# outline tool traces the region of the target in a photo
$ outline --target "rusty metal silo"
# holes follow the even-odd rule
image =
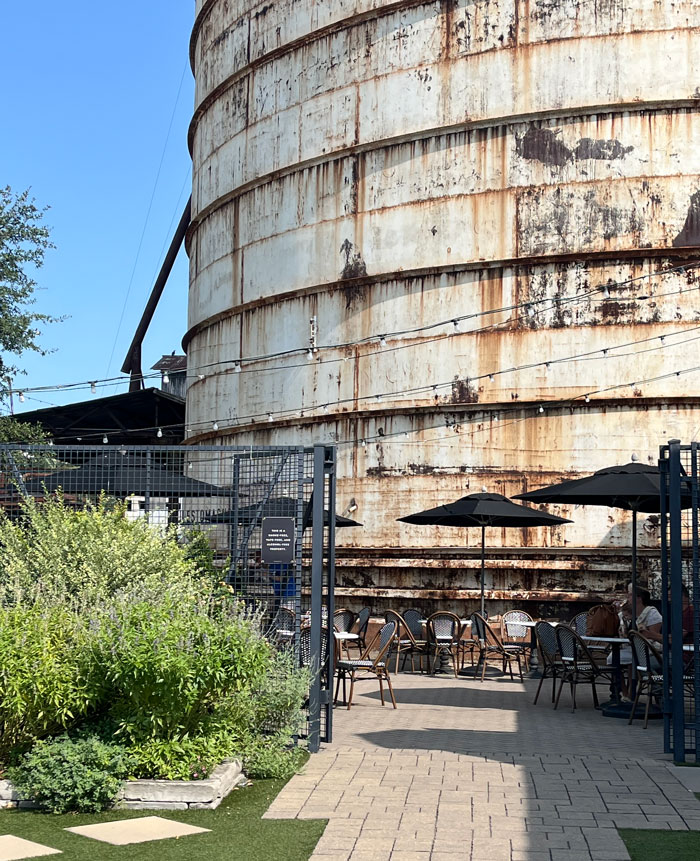
[[[478,558],[462,542],[480,537],[399,525],[394,518],[485,487],[508,495],[639,456],[655,461],[659,444],[670,437],[692,438],[700,427],[696,364],[699,311],[696,269],[700,239],[700,6],[696,0],[398,0],[198,0],[191,49],[197,89],[190,139],[194,164],[189,325],[185,340],[190,378],[187,405],[191,440],[254,443],[339,442],[339,510],[350,509],[366,526],[340,538],[339,591],[347,601],[407,605],[425,598],[476,598]],[[587,601],[626,578],[629,523],[619,511],[578,509],[573,526],[554,532],[492,533],[489,582],[494,600],[549,602],[561,594]],[[654,518],[641,524],[640,545],[659,546]]]

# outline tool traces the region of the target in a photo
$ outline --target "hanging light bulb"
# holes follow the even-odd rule
[[[23,403],[25,402],[25,398],[24,393],[20,391],[19,394],[19,400],[22,404]]]
[[[539,408],[538,412],[541,414],[544,413],[544,407],[540,405]]]
[[[545,365],[545,369],[547,372],[550,368],[551,366],[551,363],[550,362],[546,362]]]
[[[237,360],[234,364],[234,372],[236,373],[240,373],[241,371],[241,363]]]
[[[214,431],[218,431],[219,427],[218,422],[214,420],[212,428]]]
[[[329,406],[328,404],[324,404],[323,407],[323,411],[324,413],[328,413],[329,411]]]
[[[610,293],[609,289],[607,285],[605,285],[602,289],[602,294],[604,298],[608,298],[610,297]]]
[[[380,347],[385,347],[387,343],[385,334],[379,337],[379,343]]]
[[[267,421],[269,422],[273,422],[274,418],[272,413],[268,413]]]
[[[360,442],[361,447],[366,447],[366,441],[363,439],[361,439]]]
[[[163,437],[163,433],[161,428],[159,427],[157,430],[157,434],[155,435],[159,438],[161,438]]]
[[[535,310],[533,306],[532,305],[528,305],[527,309],[527,313],[530,318],[531,316],[531,318],[535,316]]]
[[[108,442],[108,438],[106,434],[103,437],[103,441],[102,439],[103,444],[107,444]]]
[[[310,347],[307,352],[307,360],[312,361],[314,358],[314,353],[313,351]]]
[[[90,385],[91,394],[95,395],[97,391],[96,382],[91,382]]]
[[[495,381],[495,377],[493,374],[489,374],[488,377],[489,382],[493,383]]]
[[[589,394],[586,394],[585,397],[585,401],[586,403],[590,403],[590,398]]]
[[[501,419],[500,418],[498,414],[494,414],[493,418],[495,422],[497,422]]]
[[[457,318],[452,321],[454,329],[455,332],[459,332],[460,328],[460,322]]]
[[[665,337],[663,334],[659,339],[661,344],[664,344],[665,342]]]
[[[193,466],[193,465],[191,461],[188,461],[188,470],[191,470]]]
[[[199,380],[201,381],[205,379],[205,375],[203,374],[199,374],[198,377]]]
[[[631,461],[634,462],[638,462],[639,458],[637,454],[636,453],[632,453],[631,457]]]
[[[609,351],[608,348],[604,348],[602,351],[603,356],[606,357],[607,357]]]
[[[169,376],[167,372],[164,372],[162,376],[162,383],[165,385],[169,384],[170,380]]]
[[[381,402],[382,400],[382,396],[381,394],[377,394],[375,397],[375,398],[377,402]]]

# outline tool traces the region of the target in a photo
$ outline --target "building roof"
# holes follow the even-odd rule
[[[156,388],[149,388],[66,405],[15,414],[19,421],[39,423],[57,444],[91,444],[100,443],[106,433],[110,444],[154,445],[165,444],[171,445],[180,443],[184,440],[185,400]],[[162,431],[162,437],[157,436],[159,427]]]
[[[152,366],[152,370],[168,371],[169,372],[185,371],[187,367],[187,357],[184,355],[173,355],[165,355]]]

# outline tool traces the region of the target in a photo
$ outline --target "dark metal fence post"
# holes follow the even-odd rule
[[[672,750],[675,761],[681,762],[685,761],[685,734],[682,637],[682,596],[681,592],[682,574],[681,490],[680,440],[669,440],[669,521],[671,612],[670,620],[671,650],[672,739]]]
[[[324,531],[323,525],[324,509],[325,472],[324,468],[325,454],[325,446],[315,445],[313,456],[312,554],[311,591],[311,665],[314,675],[311,684],[309,702],[309,726],[308,747],[310,752],[317,752],[320,745],[320,714],[321,672],[323,671],[321,641]],[[332,627],[332,619],[328,619],[328,626]],[[329,512],[329,516],[334,516],[334,512]]]
[[[694,741],[695,761],[700,763],[700,747],[698,743],[700,739],[700,648],[699,628],[700,622],[698,616],[700,609],[700,559],[698,543],[698,467],[697,460],[699,445],[694,441],[691,445],[691,501],[692,523],[692,575],[693,641],[694,649],[692,667],[694,679]]]
[[[336,533],[335,524],[336,498],[336,447],[327,447],[325,454],[325,467],[328,480],[328,499],[327,504],[329,516],[327,568],[327,603],[329,620],[333,620],[334,614],[335,562],[335,537]],[[328,683],[327,687],[325,707],[325,742],[332,742],[332,712],[333,678],[335,642],[332,624],[329,623],[327,635],[328,639],[327,650],[329,657]]]
[[[661,589],[662,617],[664,621],[662,630],[663,662],[663,693],[664,753],[671,753],[671,726],[672,710],[670,684],[670,662],[669,635],[670,605],[668,599],[669,579],[668,530],[668,508],[669,474],[668,446],[661,446],[659,454],[660,488],[661,559],[662,567]]]

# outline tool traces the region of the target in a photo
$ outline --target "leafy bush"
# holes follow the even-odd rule
[[[261,683],[267,669],[270,652],[268,644],[261,638],[253,622],[234,605],[212,617],[208,598],[181,590],[155,593],[126,593],[116,596],[107,611],[99,614],[94,625],[94,656],[102,671],[109,700],[105,712],[116,723],[118,736],[125,742],[136,743],[149,739],[177,740],[218,730],[229,715],[228,702],[233,695],[244,691],[249,697],[251,688]]]
[[[131,758],[125,748],[112,744],[106,744],[94,737],[74,740],[64,735],[51,741],[37,742],[31,751],[25,754],[19,764],[9,770],[9,775],[21,798],[30,800],[58,814],[69,812],[99,812],[113,803],[125,778],[129,776],[132,764]]]
[[[209,735],[175,740],[155,738],[136,744],[132,744],[129,748],[134,760],[134,772],[143,778],[179,780],[194,780],[207,778],[215,767],[225,760],[234,757],[237,752],[237,740],[235,735],[225,729]]]
[[[35,605],[10,607],[0,612],[0,748],[0,762],[7,760],[13,751],[23,751],[35,740],[60,732],[85,716],[100,696],[101,679],[91,658],[88,632],[81,617],[66,606],[43,607]]]
[[[80,597],[82,601],[98,601],[134,584],[149,586],[154,589],[164,589],[190,582],[199,575],[197,567],[171,537],[151,528],[144,520],[126,520],[124,505],[103,496],[96,505],[87,504],[81,511],[65,506],[61,494],[54,494],[45,503],[27,499],[23,504],[23,518],[12,522],[0,508],[0,585],[3,589],[3,603],[32,600],[37,596],[47,601],[63,601],[66,596]]]
[[[300,726],[309,684],[308,672],[296,668],[291,653],[274,654],[260,632],[260,621],[203,569],[171,535],[125,519],[123,507],[104,500],[82,511],[69,510],[58,496],[43,504],[27,503],[25,520],[13,523],[0,514],[0,764],[12,761],[38,740],[67,731],[85,741],[118,742],[130,751],[135,776],[186,780],[207,775],[221,760],[238,755],[256,775],[285,776],[296,770],[297,754],[288,747]]]

